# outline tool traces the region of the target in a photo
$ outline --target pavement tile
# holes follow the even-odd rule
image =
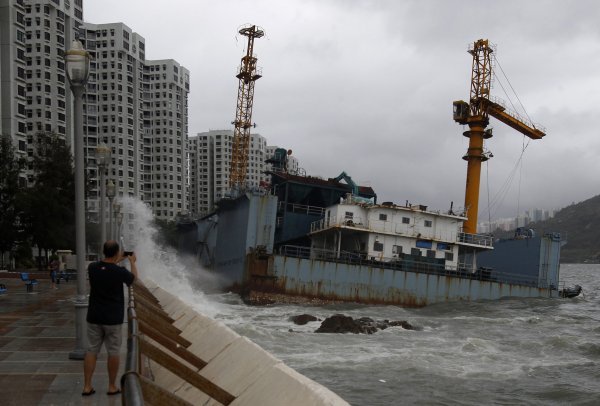
[[[10,293],[0,296],[0,406],[43,405],[121,405],[121,396],[106,397],[108,382],[106,370],[106,354],[104,350],[100,353],[93,380],[93,384],[97,392],[92,396],[83,398],[81,394],[83,383],[83,361],[69,359],[69,353],[75,349],[75,317],[74,298],[76,294],[76,284],[61,284],[58,290],[51,290],[41,283],[36,292],[32,294],[25,293],[20,280],[6,278],[0,281],[6,284]],[[126,338],[122,346],[121,375],[125,364]]]

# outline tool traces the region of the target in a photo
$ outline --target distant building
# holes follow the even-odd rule
[[[549,210],[537,208],[525,211],[525,215],[522,215],[515,218],[507,218],[497,219],[491,222],[483,222],[478,224],[478,233],[491,233],[498,229],[505,231],[511,231],[519,227],[527,227],[530,223],[535,222],[543,221],[548,219],[554,217],[555,210]]]
[[[190,214],[197,216],[210,212],[215,209],[215,204],[226,195],[229,190],[229,176],[233,136],[233,130],[211,130],[189,138],[189,190]],[[271,177],[267,173],[271,168],[271,164],[264,162],[272,157],[279,146],[267,146],[267,140],[259,134],[251,134],[246,184],[246,188],[268,187]],[[300,171],[298,159],[291,155],[287,155],[287,172],[298,175]]]
[[[190,164],[190,214],[197,215],[212,211],[216,202],[223,198],[229,190],[229,176],[233,136],[233,130],[211,130],[189,138]],[[265,161],[267,155],[266,139],[258,134],[251,134],[249,151],[248,168],[246,178],[246,187],[259,187],[261,182],[266,180],[265,170],[266,166]]]

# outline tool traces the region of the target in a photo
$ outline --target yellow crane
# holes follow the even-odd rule
[[[474,42],[468,52],[473,56],[470,98],[469,103],[461,100],[453,102],[453,119],[460,124],[469,126],[469,130],[462,134],[469,138],[469,146],[467,152],[462,158],[467,161],[467,172],[465,196],[465,207],[468,219],[464,224],[463,231],[470,234],[475,234],[477,230],[477,225],[480,181],[481,163],[489,159],[490,155],[483,152],[483,140],[492,137],[492,129],[486,129],[489,123],[489,115],[532,139],[540,139],[545,136],[545,132],[537,128],[531,123],[515,114],[510,112],[502,105],[490,99],[490,93],[492,73],[491,55],[494,51],[487,40],[480,39]]]
[[[246,55],[242,57],[240,67],[236,76],[239,80],[236,114],[234,123],[234,133],[230,166],[229,186],[234,197],[245,189],[245,183],[247,171],[249,153],[250,137],[250,128],[253,126],[252,121],[252,115],[255,81],[259,79],[262,75],[257,66],[257,57],[253,55],[254,45],[254,39],[264,36],[264,31],[253,24],[242,28],[238,32],[242,35],[248,37]]]

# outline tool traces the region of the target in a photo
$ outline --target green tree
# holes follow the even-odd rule
[[[69,148],[63,139],[53,134],[39,133],[34,138],[33,150],[34,152],[30,167],[34,174],[34,181],[32,187],[28,188],[23,198],[23,221],[32,244],[38,247],[38,257],[42,256],[42,250],[53,251],[57,249],[74,247],[74,176],[72,158]],[[38,266],[42,266],[41,261]]]
[[[23,160],[18,158],[15,153],[11,138],[10,136],[0,136],[0,238],[0,257],[2,260],[1,266],[4,267],[4,253],[12,251],[19,238],[20,231],[18,203],[19,195],[19,174],[23,167]]]

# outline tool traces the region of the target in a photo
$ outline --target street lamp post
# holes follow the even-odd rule
[[[88,345],[87,335],[83,332],[86,325],[87,301],[85,263],[86,251],[85,228],[84,161],[83,118],[83,102],[82,98],[89,73],[90,55],[83,47],[80,41],[76,39],[72,42],[72,46],[65,54],[65,65],[72,92],[74,96],[74,126],[73,135],[74,143],[75,173],[75,213],[77,268],[77,295],[75,301],[76,323],[76,347],[69,355],[70,359],[83,359]]]
[[[97,163],[100,173],[100,191],[99,195],[100,205],[100,225],[101,233],[99,254],[102,254],[103,249],[103,245],[106,240],[105,208],[105,174],[107,167],[110,165],[111,149],[103,142],[96,147],[96,157]]]
[[[116,189],[115,184],[111,181],[113,180],[109,180],[109,181],[106,188],[106,196],[108,197],[109,201],[109,220],[108,237],[109,239],[113,239],[113,234],[112,230],[113,230],[112,226],[113,222],[113,200],[116,194]]]
[[[120,235],[119,224],[118,218],[119,220],[119,216],[122,216],[121,209],[121,204],[115,201],[114,206],[115,227],[115,234],[113,239],[117,241],[118,243]]]
[[[123,220],[124,214],[123,212],[119,212],[117,216],[117,235],[119,239],[119,243],[120,242],[121,236],[121,228]],[[120,247],[123,249],[124,249],[124,247]]]

